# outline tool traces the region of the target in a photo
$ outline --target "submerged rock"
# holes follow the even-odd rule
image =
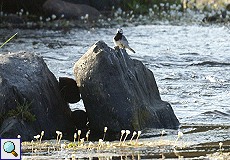
[[[95,133],[103,133],[103,128],[106,126],[111,133],[119,133],[122,129],[137,130],[141,130],[147,128],[168,128],[175,129],[178,127],[179,123],[169,103],[161,100],[157,85],[153,73],[144,66],[142,62],[131,58],[130,57],[125,50],[115,50],[107,46],[103,41],[99,41],[92,46],[74,65],[74,72],[77,84],[80,89],[80,92],[85,106],[89,122],[90,130]]]
[[[63,99],[59,91],[58,81],[50,71],[42,58],[32,53],[18,52],[20,53],[11,53],[0,56],[0,104],[1,118],[4,124],[1,127],[0,137],[5,137],[5,136],[13,138],[19,134],[22,135],[26,134],[26,137],[21,136],[23,140],[29,140],[33,139],[34,133],[39,134],[43,129],[45,132],[45,138],[51,138],[56,136],[55,130],[59,130],[65,133],[69,133],[74,127],[71,120],[71,112],[67,103]],[[12,127],[4,127],[9,121]],[[8,117],[15,117],[15,120],[13,119],[8,120]],[[14,126],[19,123],[19,128]]]

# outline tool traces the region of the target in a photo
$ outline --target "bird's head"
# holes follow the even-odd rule
[[[120,28],[118,28],[117,31],[117,33],[119,33],[123,34],[123,30]]]

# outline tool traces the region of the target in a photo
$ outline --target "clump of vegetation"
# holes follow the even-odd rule
[[[14,109],[9,110],[7,114],[7,117],[12,117],[14,116],[28,122],[34,122],[36,119],[35,115],[31,113],[31,108],[32,102],[28,103],[30,102],[24,101],[21,105],[20,103],[16,101],[17,105],[18,106]]]
[[[162,157],[162,159],[169,158],[189,158],[186,156],[190,155],[189,157],[192,158],[189,153],[192,153],[197,150],[197,146],[195,146],[190,142],[186,142],[182,140],[183,136],[183,132],[179,131],[178,132],[177,136],[173,139],[164,138],[163,136],[167,134],[165,130],[162,131],[159,139],[151,140],[152,139],[144,140],[145,139],[140,140],[138,139],[141,134],[141,131],[134,131],[132,136],[130,140],[127,140],[127,135],[131,134],[129,130],[121,130],[120,134],[120,140],[115,141],[111,142],[100,139],[97,141],[92,142],[83,140],[87,137],[88,133],[86,133],[85,137],[82,135],[80,130],[74,134],[74,141],[61,140],[62,131],[56,131],[57,135],[57,139],[55,144],[55,140],[43,141],[38,139],[44,134],[44,130],[40,137],[40,135],[33,136],[37,141],[26,142],[22,142],[22,152],[28,154],[27,158],[30,159],[34,156],[38,156],[42,154],[46,153],[47,157],[51,156],[52,158],[56,156],[59,158],[63,158],[74,159],[78,157],[87,158],[95,157],[99,157],[103,159],[110,159],[114,157],[121,157],[125,155],[125,159],[129,158],[136,159],[135,157],[136,155],[138,160],[142,156],[148,156],[149,153],[153,154],[148,158],[158,158]],[[219,148],[214,145],[213,148],[209,144],[210,150],[203,155],[201,159],[206,158],[222,159],[226,159],[230,155],[229,150],[221,141],[219,144]],[[75,140],[81,135],[85,138],[80,139],[80,142]],[[198,153],[197,155],[193,155],[193,158],[200,158],[201,155]],[[106,126],[104,129],[105,134],[108,128]],[[206,149],[207,149],[207,146],[202,146]]]
[[[1,48],[6,44],[18,34],[16,33],[12,36],[1,45],[0,48]]]
[[[154,6],[158,8],[158,9],[162,11],[169,10],[171,5],[180,5],[181,7],[181,0],[173,0],[175,1],[169,0],[132,0],[130,1],[122,1],[122,5],[124,10],[133,10],[135,14],[148,14],[150,8],[152,8]]]

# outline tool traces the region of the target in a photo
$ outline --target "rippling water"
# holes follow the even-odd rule
[[[136,52],[136,54],[129,53],[132,58],[140,60],[154,73],[162,99],[171,103],[176,115],[184,128],[184,132],[190,133],[194,126],[224,126],[224,134],[210,140],[214,142],[230,140],[230,83],[230,29],[224,26],[201,26],[197,25],[187,26],[155,25],[146,25],[148,26],[126,27],[123,28],[124,33],[129,41],[130,45]],[[1,37],[1,41],[18,31],[18,37],[11,42],[4,46],[3,51],[6,52],[10,51],[15,52],[21,50],[38,53],[44,57],[50,69],[54,73],[56,77],[63,76],[73,77],[73,63],[77,60],[85,53],[92,44],[99,40],[105,41],[109,46],[114,47],[112,40],[117,28],[101,28],[88,30],[78,29],[73,29],[66,33],[59,31],[35,30],[0,30],[5,37]],[[214,127],[209,134],[217,134],[221,132]],[[201,138],[196,141],[207,142]],[[190,138],[194,135],[195,134],[190,134]]]

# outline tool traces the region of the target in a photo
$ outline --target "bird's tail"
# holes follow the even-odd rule
[[[128,49],[134,53],[136,53],[131,47],[127,47]]]

